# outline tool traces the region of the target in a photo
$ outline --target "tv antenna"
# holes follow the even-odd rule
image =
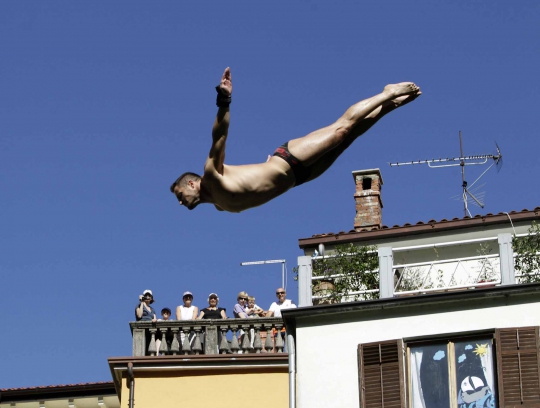
[[[462,133],[459,130],[460,148],[460,157],[450,158],[444,158],[406,162],[388,163],[393,167],[407,165],[426,164],[431,168],[450,167],[461,166],[462,182],[462,193],[461,198],[464,204],[464,215],[472,217],[471,213],[469,212],[468,205],[469,200],[484,209],[484,204],[483,200],[484,192],[476,193],[476,189],[472,189],[478,181],[494,164],[499,172],[503,164],[502,155],[499,147],[496,143],[497,154],[487,154],[467,156],[463,155]],[[469,186],[465,178],[465,166],[472,165],[485,165],[491,158],[493,161],[485,171]]]

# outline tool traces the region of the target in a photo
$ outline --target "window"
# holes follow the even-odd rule
[[[496,407],[495,383],[493,351],[493,336],[462,340],[446,341],[425,345],[408,345],[408,372],[410,396],[410,407],[415,408],[437,407],[444,408],[457,407],[461,408]]]
[[[538,327],[496,329],[493,333],[472,337],[454,337],[446,339],[404,343],[402,340],[397,340],[359,345],[359,365],[360,407],[365,408],[390,408],[399,407],[422,408],[473,408],[540,407],[540,387],[539,334]]]

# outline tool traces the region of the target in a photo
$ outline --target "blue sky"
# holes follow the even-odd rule
[[[228,2],[130,1],[88,2],[0,1],[0,269],[4,309],[0,342],[0,388],[111,380],[106,358],[131,354],[130,322],[140,292],[152,288],[158,309],[177,306],[185,289],[194,292],[196,305],[205,307],[207,294],[217,291],[230,316],[237,292],[244,290],[256,296],[258,305],[268,308],[281,281],[280,265],[239,267],[241,261],[286,258],[289,272],[289,298],[297,300],[297,287],[290,273],[301,254],[297,240],[314,234],[352,230],[355,212],[352,170],[380,168],[383,176],[383,224],[390,225],[463,216],[462,204],[450,198],[460,192],[460,168],[432,169],[422,166],[390,168],[388,162],[459,156],[459,129],[463,132],[465,154],[494,153],[496,140],[505,156],[503,169],[485,174],[486,208],[472,207],[473,215],[540,207],[536,178],[540,170],[538,158],[540,43],[540,4],[536,1],[390,1],[382,2],[320,1]],[[206,204],[191,212],[178,206],[168,187],[184,171],[200,172],[211,141],[210,131],[216,110],[214,88],[226,66],[231,66],[234,88],[226,164],[262,162],[282,143],[334,122],[351,104],[380,92],[387,83],[415,81],[424,93],[413,103],[389,115],[351,146],[327,173],[310,184],[300,186],[264,206],[238,214],[219,213]],[[470,167],[467,178],[472,182],[485,168]]]

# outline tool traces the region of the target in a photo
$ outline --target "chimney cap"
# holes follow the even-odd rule
[[[379,180],[379,185],[383,185],[383,181],[381,173],[379,168],[376,168],[372,169],[358,170],[352,171],[353,178],[356,182],[356,177],[359,176],[374,175],[378,176]]]

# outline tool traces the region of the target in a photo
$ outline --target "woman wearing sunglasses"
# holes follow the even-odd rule
[[[233,314],[235,318],[248,318],[250,314],[254,313],[248,309],[248,294],[243,291],[238,294],[237,299],[237,305],[236,303],[233,310]]]

